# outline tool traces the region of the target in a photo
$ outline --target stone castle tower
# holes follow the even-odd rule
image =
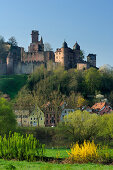
[[[56,63],[60,63],[65,69],[76,68],[77,66],[77,62],[81,61],[80,60],[80,47],[76,41],[75,46],[74,44],[73,49],[69,48],[66,42],[64,41],[61,48],[58,48],[55,53],[55,61]]]

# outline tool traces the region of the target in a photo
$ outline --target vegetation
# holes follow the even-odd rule
[[[18,93],[18,92],[26,83],[27,79],[27,75],[11,75],[9,76],[0,76],[0,91],[7,94],[12,98],[10,99],[14,99],[14,98]]]
[[[40,158],[44,156],[44,145],[39,144],[39,141],[36,140],[33,136],[34,135],[31,135],[24,137],[17,133],[15,133],[11,135],[11,133],[9,133],[9,137],[7,139],[5,134],[3,138],[0,135],[0,158],[11,159],[25,160],[30,161],[34,161],[35,159],[35,161]]]
[[[84,143],[80,145],[78,143],[74,144],[71,148],[71,150],[72,151],[68,152],[69,158],[68,158],[71,162],[75,163],[74,162],[78,163],[82,163],[93,162],[97,161],[99,157],[97,147],[94,143],[94,141],[90,142],[89,140],[88,142],[84,141]]]
[[[42,65],[34,71],[34,73],[30,75],[27,82],[25,86],[20,92],[22,94],[26,92],[31,93],[32,96],[36,95],[39,102],[37,106],[41,106],[49,101],[51,102],[51,101],[55,100],[56,107],[58,107],[59,102],[63,101],[65,100],[70,108],[73,108],[80,107],[83,105],[90,105],[90,106],[97,101],[96,95],[101,94],[105,96],[105,98],[108,98],[112,106],[113,97],[112,93],[113,89],[113,76],[112,72],[107,72],[105,73],[98,70],[94,68],[91,68],[87,70],[83,71],[79,71],[75,69],[65,70],[61,67],[60,66],[55,69],[50,69],[52,70],[47,71],[47,69]],[[80,98],[76,96],[81,96],[81,98]]]
[[[14,131],[16,128],[16,118],[12,110],[12,108],[9,102],[7,102],[4,98],[0,98],[0,134],[3,135],[9,133],[9,131]]]
[[[109,165],[93,164],[94,163],[83,164],[60,164],[40,162],[35,162],[19,161],[13,161],[15,160],[8,161],[4,160],[0,160],[0,169],[2,170],[11,169],[15,169],[34,170],[40,169],[41,170],[62,170],[60,169],[67,170],[76,170],[74,169],[79,170],[93,170],[91,169],[98,170],[109,170],[107,169],[112,170],[113,168],[113,166],[111,165],[107,166]]]

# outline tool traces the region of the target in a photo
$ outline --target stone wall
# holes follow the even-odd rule
[[[25,63],[23,62],[17,62],[19,63],[14,63],[14,74],[29,74],[33,73],[33,72],[35,69],[36,68],[42,64],[45,64],[42,62],[28,62],[30,63],[26,62]]]
[[[7,64],[5,63],[2,64],[1,62],[0,67],[0,75],[6,75],[7,73]]]

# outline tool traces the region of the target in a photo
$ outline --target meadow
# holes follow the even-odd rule
[[[67,170],[92,170],[90,169],[99,170],[109,170],[113,169],[113,166],[111,165],[107,166],[109,165],[92,164],[91,163],[87,164],[55,164],[51,163],[39,162],[34,162],[18,161],[10,161],[0,160],[0,169],[3,170],[9,169],[12,170],[10,169],[26,170],[38,170],[36,169],[41,170],[62,170],[60,169]]]
[[[8,76],[4,75],[6,76],[0,76],[0,91],[9,95],[12,100],[16,95],[17,95],[19,90],[25,85],[28,77],[27,75],[6,75]]]

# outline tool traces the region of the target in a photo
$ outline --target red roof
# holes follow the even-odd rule
[[[96,103],[90,108],[96,110],[100,110],[104,107],[106,103],[104,102],[99,102],[101,103]]]

